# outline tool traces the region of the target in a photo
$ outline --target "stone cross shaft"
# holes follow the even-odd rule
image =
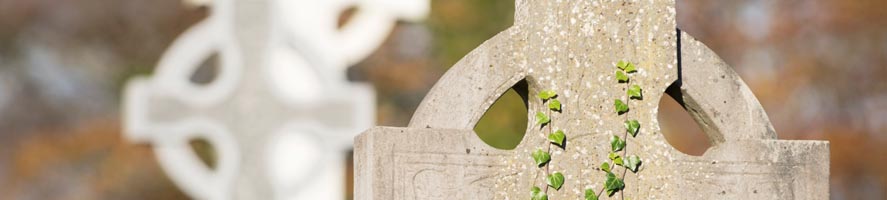
[[[567,132],[567,145],[563,148],[552,148],[550,170],[561,172],[566,176],[562,189],[548,191],[549,199],[583,199],[585,189],[600,190],[606,177],[597,167],[608,158],[610,134],[625,132],[623,123],[627,118],[636,119],[642,124],[638,136],[625,138],[628,142],[625,150],[644,159],[639,172],[625,175],[624,199],[828,199],[828,142],[777,140],[776,134],[760,104],[740,77],[710,49],[687,34],[676,29],[674,0],[633,1],[586,0],[572,1],[543,1],[517,0],[516,5],[515,24],[482,44],[460,60],[435,85],[423,101],[406,128],[377,127],[363,133],[355,140],[355,198],[360,199],[529,199],[532,186],[544,186],[545,177],[539,176],[531,152],[547,144],[546,131],[535,124],[535,112],[549,110],[535,94],[548,89],[556,91],[564,112],[551,114],[551,128]],[[528,106],[528,128],[520,144],[513,150],[495,149],[481,141],[472,130],[486,110],[505,92],[512,87],[523,96]],[[707,135],[713,146],[702,156],[687,155],[676,150],[665,140],[657,122],[658,106],[663,94],[668,94],[683,105]],[[619,60],[630,61],[640,68],[630,82],[643,86],[643,99],[629,101],[630,112],[619,116],[612,107],[615,99],[625,100],[625,85],[618,83],[614,73]]]
[[[353,0],[311,1],[307,0],[214,0],[193,2],[208,5],[212,11],[208,18],[195,25],[180,36],[163,56],[152,77],[138,77],[128,83],[124,99],[124,130],[128,139],[152,144],[161,165],[175,183],[194,199],[344,199],[344,155],[351,147],[353,136],[373,125],[375,118],[375,99],[373,90],[369,85],[349,83],[345,76],[346,68],[364,58],[383,41],[398,19],[418,20],[427,12],[428,1]],[[212,167],[204,165],[189,146],[189,141],[203,139],[211,144],[216,153],[216,165]],[[217,72],[210,83],[198,84],[189,79],[213,53],[219,60]],[[340,13],[352,6],[358,8],[346,25],[337,26]]]

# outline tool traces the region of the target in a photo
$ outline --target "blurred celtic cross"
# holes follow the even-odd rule
[[[738,75],[710,49],[686,33],[676,30],[674,0],[640,1],[607,1],[585,0],[543,1],[517,0],[514,25],[483,43],[465,56],[443,76],[425,98],[407,128],[377,127],[361,134],[355,141],[355,198],[360,199],[529,199],[532,186],[544,186],[545,176],[539,176],[530,152],[548,143],[545,130],[535,124],[535,113],[548,110],[543,101],[534,96],[542,90],[555,90],[562,105],[562,112],[550,114],[552,130],[565,130],[567,143],[563,148],[552,148],[550,170],[566,174],[562,189],[547,191],[550,199],[583,199],[585,189],[601,190],[606,177],[597,166],[608,159],[609,136],[624,129],[623,124],[627,116],[638,120],[641,125],[638,137],[629,137],[625,150],[644,159],[639,172],[626,175],[625,199],[828,199],[829,150],[827,141],[779,141],[761,105]],[[513,89],[523,96],[528,108],[528,127],[520,144],[513,150],[495,149],[480,140],[472,130],[493,102],[509,89]],[[673,148],[664,138],[657,120],[659,102],[665,93],[681,103],[704,131],[713,147],[701,156],[686,155]],[[632,76],[631,83],[643,86],[643,98],[629,102],[630,112],[623,115],[613,111],[614,99],[624,99],[626,91],[618,82],[614,72],[620,59],[635,63],[639,71]]]
[[[349,83],[345,76],[346,68],[364,58],[383,41],[398,19],[418,20],[428,12],[428,0],[408,1],[386,0],[277,0],[213,0],[189,2],[208,5],[211,11],[209,17],[190,28],[178,38],[161,58],[153,76],[133,78],[126,86],[124,112],[125,132],[128,139],[151,144],[163,168],[177,185],[192,197],[200,199],[344,199],[344,154],[350,147],[354,135],[374,124],[374,90],[367,85]],[[216,151],[215,166],[206,166],[191,149],[189,141],[204,140]],[[338,26],[339,14],[353,7],[357,10],[345,25]],[[202,65],[207,59],[217,58],[216,67]],[[196,73],[210,76],[199,78]]]

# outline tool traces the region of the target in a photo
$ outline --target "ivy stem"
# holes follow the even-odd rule
[[[600,190],[598,191],[596,196],[600,197],[600,195],[602,195],[603,190],[604,192],[605,187],[602,186]]]
[[[623,172],[620,178],[624,182],[624,178],[628,170],[628,168],[624,166],[626,164],[628,164],[624,162],[629,158],[627,157],[628,153],[627,152],[630,145],[627,145],[628,137],[628,131],[626,128],[623,132],[623,138],[627,144],[623,147],[622,156],[623,162]],[[623,93],[625,98],[625,102],[629,109],[624,115],[624,121],[623,123],[629,120],[629,115],[633,108],[631,105],[631,97],[627,93],[628,88],[631,84],[631,80],[625,82],[625,87],[623,87]],[[620,192],[620,198],[624,200],[624,188]]]
[[[624,121],[629,121],[629,111],[630,113],[632,108],[630,100],[631,97],[627,95],[627,89],[630,84],[630,80],[625,82],[626,86],[622,88],[624,94],[625,92],[625,104],[628,105],[629,109],[624,115]],[[629,131],[625,130],[622,138],[626,141],[626,145],[623,147],[622,152],[623,166],[625,161],[624,161],[627,157],[627,152],[629,145],[627,145],[628,137],[628,132]],[[620,178],[624,181],[624,178],[628,170],[626,166],[621,167],[624,168]],[[614,170],[611,168],[617,168],[614,160],[610,161],[611,170]],[[601,189],[596,193],[599,198],[605,188],[601,186]],[[619,190],[620,198],[624,200],[624,195],[622,191]]]
[[[548,132],[543,140],[547,145],[545,145],[546,147],[546,151],[550,156],[551,154],[551,146],[552,144],[548,140],[549,135],[552,134],[553,118],[551,109],[549,108],[547,112],[550,120],[549,119],[548,128]],[[550,158],[549,163],[546,164],[543,178],[547,180],[547,179],[550,174],[550,170],[551,162],[554,160]],[[549,188],[546,180],[544,187],[544,192],[547,196],[547,193]],[[547,106],[544,106],[544,102],[543,104],[543,108],[547,108]]]
[[[626,104],[630,108],[628,112],[627,113],[626,112],[624,117],[625,119],[623,123],[628,122],[629,120],[629,114],[630,114],[633,107],[631,104],[631,97],[627,92],[628,88],[630,87],[631,83],[629,83],[633,80],[628,80],[630,81],[626,81],[625,88],[624,86],[623,92],[625,95],[626,100]],[[624,162],[628,159],[628,149],[631,145],[625,145],[622,152],[623,164],[628,164]],[[625,177],[629,168],[625,166],[623,166],[623,173],[621,174],[621,178],[623,182],[625,181]],[[629,132],[627,128],[623,131],[623,137],[627,144]],[[620,197],[624,200],[624,188],[620,193]]]

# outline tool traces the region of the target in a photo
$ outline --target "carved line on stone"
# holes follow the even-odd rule
[[[355,197],[365,194],[369,194],[365,186],[383,183],[387,187],[375,187],[375,195],[384,194],[391,195],[384,199],[410,199],[408,195],[415,185],[410,184],[410,177],[414,176],[416,171],[424,169],[452,169],[456,168],[459,170],[446,172],[447,177],[457,176],[453,181],[460,181],[460,183],[480,183],[493,177],[512,176],[514,174],[504,174],[499,170],[503,165],[500,160],[511,153],[490,147],[474,135],[472,131],[462,130],[413,129],[409,128],[376,127],[366,131],[376,134],[363,134],[357,137],[355,141],[365,141],[355,145]],[[416,151],[417,145],[426,146],[431,143],[442,142],[455,142],[458,141],[458,146],[453,149],[429,149],[421,151]],[[428,136],[430,137],[421,137],[417,140],[412,140],[402,136],[406,130],[415,131],[420,135]],[[455,183],[447,182],[435,182],[431,184],[460,185]],[[478,186],[479,189],[487,189],[489,185]],[[472,193],[466,193],[470,198]],[[471,149],[470,153],[464,149]],[[407,142],[402,140],[408,140],[413,142]],[[462,194],[450,194],[458,196]]]
[[[736,72],[709,48],[685,32],[678,31],[679,45],[679,78],[675,84],[680,87],[680,91],[676,91],[671,87],[667,93],[682,105],[695,120],[709,137],[713,145],[725,142],[746,139],[777,139],[776,134],[763,108],[747,86],[741,79]],[[720,92],[728,96],[713,96],[715,90],[732,90],[728,92]],[[728,83],[728,85],[719,84],[719,80]],[[703,60],[715,62],[699,63]],[[721,105],[719,101],[724,101]]]
[[[418,176],[425,172],[432,171],[447,177],[445,182],[435,184],[444,184],[449,187],[448,190],[458,190],[462,184],[467,181],[469,185],[474,185],[481,182],[509,176],[506,174],[500,174],[497,169],[506,166],[488,159],[494,159],[508,155],[504,154],[468,155],[460,153],[430,152],[422,152],[402,151],[394,150],[393,155],[394,157],[393,168],[399,170],[395,170],[394,185],[399,185],[405,189],[395,196],[407,199],[417,199],[417,197],[428,197],[429,194],[420,194],[420,187],[429,184],[417,184]],[[452,169],[443,166],[451,166],[460,167],[461,171],[457,172],[448,171],[447,169]],[[473,164],[468,164],[461,162],[466,160],[483,161]],[[435,193],[444,193],[445,197],[454,194],[444,191],[437,191],[436,189]],[[444,160],[439,162],[419,161],[415,160]],[[462,174],[462,177],[455,177],[453,173]],[[481,189],[489,186],[484,186],[477,187],[469,187],[472,188]],[[400,160],[409,160],[406,162],[400,162]],[[412,195],[408,195],[409,191],[412,191]]]
[[[393,155],[402,158],[408,157],[415,158],[427,158],[431,157],[440,158],[447,160],[447,161],[438,162],[428,161],[417,161],[403,162],[409,164],[415,164],[419,165],[421,164],[444,165],[450,165],[467,166],[478,167],[501,166],[506,166],[495,162],[488,162],[476,164],[466,164],[458,162],[451,162],[454,160],[466,160],[480,158],[497,158],[503,156],[507,156],[510,154],[496,154],[474,155],[466,155],[462,153],[431,152],[423,152],[401,151],[395,151]]]

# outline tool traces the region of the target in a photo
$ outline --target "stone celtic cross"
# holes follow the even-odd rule
[[[674,0],[633,1],[563,0],[541,1],[517,0],[514,25],[485,42],[464,57],[441,78],[425,98],[407,128],[377,127],[363,133],[355,140],[355,198],[360,199],[530,199],[530,188],[546,182],[542,176],[536,176],[536,166],[530,153],[547,142],[544,131],[535,126],[534,113],[548,109],[534,94],[549,89],[556,91],[563,106],[563,112],[551,114],[552,122],[549,126],[567,131],[568,142],[564,149],[552,148],[550,168],[566,175],[562,189],[548,192],[550,199],[582,199],[586,188],[602,188],[605,177],[596,167],[608,159],[611,132],[623,131],[623,117],[613,112],[613,101],[625,94],[613,73],[618,60],[632,61],[640,68],[631,81],[644,86],[643,99],[629,103],[632,111],[627,114],[642,124],[639,136],[628,138],[627,150],[645,159],[638,173],[625,175],[624,199],[828,199],[829,150],[827,142],[778,140],[765,112],[749,89],[733,70],[705,45],[676,29]],[[472,130],[491,104],[511,87],[523,95],[528,107],[528,128],[520,144],[513,150],[495,149],[481,141]],[[686,155],[671,147],[663,137],[657,121],[658,103],[665,93],[680,102],[703,129],[713,146],[702,156]]]
[[[127,85],[124,100],[125,133],[128,139],[152,144],[161,165],[175,183],[189,195],[198,199],[344,199],[344,155],[351,146],[353,136],[375,124],[374,93],[370,85],[349,83],[345,76],[346,68],[364,58],[383,41],[398,19],[418,20],[428,12],[427,0],[403,2],[394,0],[214,0],[191,2],[210,5],[210,16],[191,28],[175,41],[159,62],[153,77],[137,77]],[[207,58],[214,54],[219,58],[218,72],[210,83],[203,84],[195,83],[189,79]],[[202,163],[189,146],[189,140],[204,139],[216,150],[216,165],[213,169]],[[339,15],[351,6],[357,8],[350,21],[338,28]]]

